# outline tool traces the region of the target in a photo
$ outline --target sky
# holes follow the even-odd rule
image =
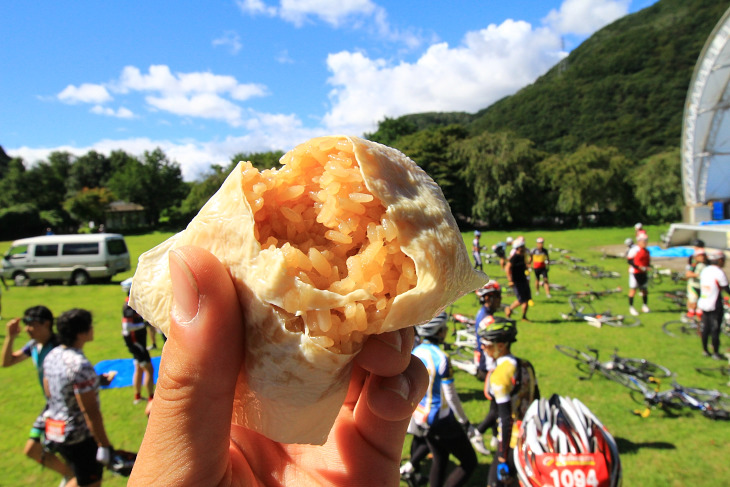
[[[234,154],[290,149],[314,136],[373,132],[383,118],[430,111],[477,111],[535,81],[594,32],[621,17],[652,5],[656,0],[269,0],[134,0],[106,2],[79,0],[72,2],[41,0],[30,2],[6,2],[2,9],[4,30],[0,42],[0,144],[11,157],[20,157],[29,165],[46,158],[51,151],[67,151],[79,156],[93,150],[107,154],[119,149],[138,156],[158,147],[181,166],[185,181],[199,179],[214,164],[227,165]]]

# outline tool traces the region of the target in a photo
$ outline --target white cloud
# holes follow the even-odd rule
[[[410,29],[402,30],[394,28],[389,23],[385,9],[369,0],[280,0],[278,6],[273,6],[266,4],[261,0],[238,0],[237,3],[242,12],[251,15],[266,15],[272,17],[277,17],[298,27],[308,23],[319,21],[323,22],[335,28],[349,28],[370,30],[373,34],[383,40],[403,43],[407,48],[412,49],[422,44],[422,38]]]
[[[57,97],[60,101],[68,103],[104,103],[110,101],[112,98],[106,88],[102,85],[96,84],[85,83],[77,87],[69,84],[65,89],[58,94]]]
[[[229,47],[232,54],[237,54],[242,48],[242,44],[240,40],[240,36],[236,32],[232,31],[226,31],[222,36],[213,40],[212,43],[213,47],[220,46],[225,46]]]
[[[70,103],[82,102],[95,104],[91,111],[96,114],[126,118],[130,118],[134,115],[127,109],[114,110],[101,105],[111,100],[110,91],[121,96],[127,96],[135,92],[151,93],[144,98],[149,108],[168,112],[180,116],[219,120],[234,126],[239,126],[243,122],[241,118],[242,108],[235,102],[243,102],[255,97],[260,97],[269,94],[266,86],[254,83],[239,83],[234,76],[218,75],[208,72],[172,73],[167,65],[151,65],[147,73],[142,73],[138,67],[126,66],[122,71],[118,79],[105,84],[83,84],[78,88],[70,85],[57,96],[60,100]]]
[[[119,109],[115,110],[111,108],[100,105],[96,105],[89,110],[95,114],[103,115],[108,116],[125,119],[129,119],[134,118],[134,113],[130,110],[124,107],[120,107]]]
[[[527,22],[508,20],[499,25],[493,24],[482,30],[467,33],[459,47],[450,47],[446,42],[431,45],[416,62],[392,64],[382,59],[371,59],[362,53],[345,51],[327,56],[327,65],[332,74],[328,81],[334,87],[330,93],[332,108],[324,117],[324,124],[331,130],[352,133],[360,133],[374,129],[377,122],[385,117],[429,111],[476,111],[532,82],[558,61],[565,54],[560,52],[560,37],[546,28],[533,29]]]
[[[631,0],[565,0],[558,10],[551,10],[543,22],[560,34],[566,34],[589,35],[617,19],[627,14]]]

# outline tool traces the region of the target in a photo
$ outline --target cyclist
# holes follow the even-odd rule
[[[145,321],[137,312],[128,305],[132,282],[132,277],[123,281],[121,285],[126,294],[125,302],[122,308],[122,333],[125,344],[134,359],[133,385],[135,394],[133,404],[138,404],[144,399],[141,395],[142,384],[147,389],[149,402],[153,401],[154,391],[154,369],[149,352],[146,345],[147,334]]]
[[[505,272],[508,279],[508,285],[512,286],[516,295],[516,299],[505,311],[507,318],[511,316],[512,311],[518,307],[522,308],[522,320],[527,322],[527,312],[530,300],[532,299],[527,273],[527,268],[528,262],[525,249],[525,242],[523,237],[519,237],[513,241],[513,248],[508,261],[505,267]]]
[[[474,233],[474,237],[472,243],[472,253],[474,260],[474,268],[476,269],[483,270],[482,264],[481,253],[482,245],[481,247],[480,238],[481,232],[475,229]]]
[[[724,308],[722,296],[722,290],[730,296],[730,290],[727,277],[723,269],[726,260],[724,252],[716,251],[710,257],[710,264],[700,274],[701,295],[697,303],[698,308],[702,310],[702,339],[703,355],[712,357],[718,360],[726,360],[720,353],[720,341],[719,337],[723,320]],[[711,355],[708,349],[708,342],[711,338],[714,353]]]
[[[639,289],[642,297],[642,305],[641,310],[644,314],[650,312],[648,305],[648,270],[651,264],[651,260],[650,255],[647,249],[648,240],[648,236],[644,231],[637,233],[637,241],[636,245],[632,246],[627,255],[627,260],[629,264],[629,289],[628,293],[629,311],[633,316],[638,316],[639,312],[634,307],[634,299],[637,289]]]
[[[498,444],[488,476],[488,487],[509,485],[515,479],[515,468],[512,450],[516,443],[519,424],[532,401],[540,396],[533,366],[527,360],[519,359],[512,355],[511,344],[516,342],[517,328],[513,319],[493,323],[480,331],[481,347],[496,363],[495,369],[491,371],[485,382],[485,395],[493,404],[487,417],[479,426],[479,430],[483,431],[495,424],[499,424]]]
[[[687,318],[694,319],[697,315],[698,319],[702,314],[702,310],[698,310],[697,305],[701,290],[699,278],[702,272],[707,266],[707,262],[705,249],[701,247],[696,247],[686,271],[685,276],[687,279]]]
[[[506,249],[507,245],[504,241],[500,241],[492,246],[492,249],[499,259],[500,268],[504,268],[506,261]]]
[[[547,298],[551,298],[548,277],[549,254],[546,248],[544,248],[544,240],[541,236],[536,239],[536,248],[531,251],[532,259],[532,264],[535,275],[536,291],[536,295],[540,295],[540,287],[543,286],[545,290]]]
[[[433,456],[429,477],[429,485],[436,487],[444,485],[455,486],[464,485],[477,467],[477,458],[467,433],[475,431],[464,411],[455,387],[452,368],[448,357],[439,347],[447,335],[447,313],[441,313],[429,322],[416,327],[417,332],[423,341],[413,350],[413,354],[423,362],[429,374],[429,386],[425,395],[421,400],[413,414],[413,421],[426,432],[425,436],[426,442]],[[460,463],[447,478],[447,469],[450,454],[454,455]]]
[[[12,352],[13,340],[19,335],[21,319],[17,318],[11,320],[7,323],[5,338],[3,345],[3,367],[9,367],[17,364],[31,357],[37,371],[39,381],[42,389],[44,372],[43,366],[46,355],[60,343],[53,329],[54,318],[52,312],[46,306],[38,305],[25,310],[22,320],[26,330],[31,339],[22,349]],[[68,479],[73,478],[73,472],[65,463],[52,453],[45,450],[42,443],[45,429],[45,419],[43,414],[47,408],[47,404],[34,422],[24,449],[25,455],[44,466],[52,469]]]

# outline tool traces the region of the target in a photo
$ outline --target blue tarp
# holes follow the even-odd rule
[[[724,220],[712,220],[699,222],[699,225],[705,226],[708,225],[730,225],[730,220],[726,219]]]
[[[659,257],[672,258],[676,257],[679,258],[686,258],[693,255],[694,251],[693,247],[689,247],[683,246],[672,247],[664,249],[659,246],[648,246],[647,249],[652,257],[661,258]]]
[[[110,385],[101,387],[102,389],[117,388],[132,386],[134,369],[133,359],[129,358],[127,359],[115,359],[102,361],[96,364],[95,369],[98,375],[114,370],[117,374]],[[154,383],[157,383],[160,360],[160,356],[152,357],[152,362],[154,369]]]

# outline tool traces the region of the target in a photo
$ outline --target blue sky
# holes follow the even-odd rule
[[[653,4],[656,0],[336,0],[172,0],[109,2],[82,0],[71,2],[40,0],[33,2],[7,2],[3,7],[3,34],[0,40],[0,143],[9,155],[22,158],[29,164],[45,158],[52,150],[64,150],[80,155],[92,149],[106,153],[120,148],[135,155],[159,147],[180,164],[187,181],[202,175],[211,163],[226,164],[234,153],[289,149],[313,136],[341,133],[359,135],[374,130],[382,118],[427,111],[476,111],[534,81],[592,33],[620,17]]]

